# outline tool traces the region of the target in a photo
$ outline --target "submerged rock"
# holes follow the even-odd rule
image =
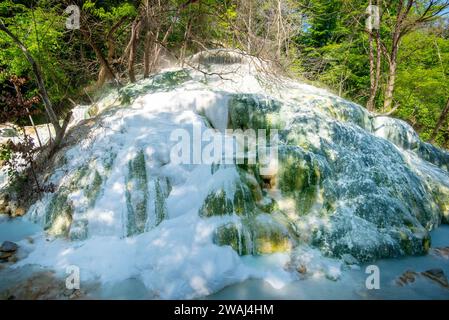
[[[447,279],[442,269],[431,269],[421,273],[423,276],[437,283],[445,288],[449,289],[449,284]]]
[[[6,252],[8,253],[17,251],[18,247],[19,246],[15,243],[10,241],[4,241],[0,247],[0,251],[2,252]]]
[[[449,247],[443,247],[441,248],[435,248],[431,249],[430,253],[436,256],[441,257],[445,259],[449,259]]]
[[[410,270],[406,270],[396,281],[396,284],[400,286],[403,286],[412,283],[414,283],[419,274],[416,272]]]
[[[415,282],[418,277],[423,277],[443,287],[444,288],[449,289],[449,283],[442,269],[430,269],[419,273],[414,271],[408,270],[401,275],[396,281],[396,285],[402,286],[410,284]]]
[[[0,252],[0,260],[4,261],[8,261],[14,254],[14,252]]]
[[[5,262],[10,262],[15,263],[17,260],[16,253],[18,249],[18,245],[16,243],[9,241],[4,241],[0,247],[0,261]]]
[[[10,285],[0,291],[0,300],[4,299],[15,300],[61,300],[84,299],[89,298],[87,292],[94,289],[99,286],[99,284],[90,282],[86,284],[79,290],[68,290],[66,287],[65,279],[59,277],[55,272],[42,270],[36,272],[28,273],[22,277],[16,272],[10,271],[8,275],[16,281],[10,281]]]

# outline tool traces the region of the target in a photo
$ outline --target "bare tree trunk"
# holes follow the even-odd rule
[[[151,38],[151,32],[148,30],[147,30],[145,35],[144,54],[144,78],[148,78],[150,74],[150,67],[151,61],[150,63],[152,43]]]
[[[376,30],[376,47],[377,53],[376,51],[377,56],[376,63],[376,69],[375,84],[374,88],[373,93],[374,100],[377,94],[377,93],[381,79],[381,66],[382,58],[381,39],[380,30]],[[373,107],[375,107],[374,101],[373,103]],[[380,1],[376,2],[379,3],[379,2]]]
[[[277,59],[279,60],[281,56],[281,48],[282,44],[281,35],[282,12],[281,11],[281,0],[277,0],[277,38],[278,42],[277,47]]]
[[[248,1],[249,8],[248,17],[248,39],[247,48],[248,54],[251,54],[252,46],[252,7],[252,0],[246,0],[244,1]]]
[[[375,76],[375,69],[374,52],[373,35],[372,30],[369,30],[368,38],[369,44],[369,53],[370,75],[370,95],[366,106],[369,111],[373,111],[374,109],[374,101],[375,95],[374,97]],[[371,0],[369,3],[370,7],[372,5]]]
[[[100,64],[100,69],[98,77],[96,86],[98,88],[102,87],[107,80],[114,80],[117,86],[121,86],[120,81],[114,72],[110,64],[115,56],[115,42],[113,36],[120,27],[129,17],[124,17],[112,26],[107,35],[106,39],[107,41],[108,55],[109,56],[105,57],[100,47],[96,44],[89,31],[84,29],[80,29],[81,32],[86,40],[93,49]]]
[[[287,54],[288,52],[288,48],[287,39],[288,37],[285,28],[283,20],[282,9],[282,0],[277,0],[277,53],[277,58],[280,62],[282,53],[282,48],[284,47],[286,51]]]
[[[389,62],[389,66],[388,79],[385,92],[384,103],[384,111],[386,112],[392,108],[393,96],[395,85],[396,76],[397,64],[397,54],[398,48],[396,45],[393,49]]]
[[[160,26],[158,23],[156,31],[152,34],[150,19],[155,17],[154,7],[150,7],[149,0],[145,0],[145,4],[144,6],[145,10],[144,25],[145,38],[144,39],[144,54],[143,58],[144,72],[144,79],[148,78],[151,72],[150,67],[151,69],[151,55],[152,57],[151,51],[154,45],[153,43],[158,39],[159,35],[159,30]],[[155,41],[153,41],[153,36],[154,38]],[[150,12],[151,9],[151,14]]]
[[[42,144],[38,131],[35,125],[34,121],[28,108],[29,107],[25,107],[27,114],[34,130],[40,147],[42,148],[43,145]],[[18,102],[18,103],[20,106],[24,106],[24,103],[22,94],[19,86],[14,80],[13,83],[15,89]]]
[[[129,54],[128,67],[128,72],[130,80],[133,84],[136,80],[134,68],[135,58],[136,58],[137,44],[139,37],[140,22],[139,18],[136,18],[133,23],[131,29],[130,50]]]
[[[374,46],[373,41],[374,41],[372,32],[370,32],[369,37],[369,49],[370,71],[370,95],[367,104],[367,108],[370,112],[375,110],[375,99],[377,95],[381,73],[381,48],[380,31],[376,29],[375,37],[376,35],[376,61],[374,61]]]
[[[44,103],[45,109],[54,128],[56,133],[55,145],[57,146],[62,139],[64,134],[64,130],[60,125],[57,117],[54,111],[52,104],[45,86],[41,71],[34,59],[31,55],[28,50],[20,40],[12,33],[9,30],[4,24],[0,18],[0,30],[5,32],[21,50],[30,64],[31,66],[37,82],[40,94]]]
[[[184,63],[187,47],[187,43],[190,36],[190,32],[192,24],[191,19],[189,19],[186,27],[186,31],[185,31],[183,44],[181,49],[180,58],[181,66],[184,67]]]
[[[393,33],[391,51],[390,55],[388,59],[389,65],[389,70],[387,83],[385,92],[384,101],[383,111],[387,112],[392,108],[393,96],[395,85],[397,65],[397,57],[401,39],[404,34],[403,32],[404,28],[404,22],[410,12],[415,0],[407,0],[407,3],[405,5],[404,0],[399,0],[397,7],[397,16]]]
[[[433,132],[429,141],[430,143],[434,143],[435,140],[438,134],[441,127],[445,121],[447,121],[449,113],[449,98],[445,107],[441,113],[439,119],[435,128]]]
[[[112,26],[107,35],[107,46],[108,52],[107,61],[108,67],[109,65],[110,72],[106,72],[107,77],[108,76],[112,76],[113,77],[107,80],[115,80],[115,81],[118,86],[122,86],[118,78],[111,67],[110,66],[114,59],[116,50],[116,45],[114,37],[114,35],[117,31],[128,19],[129,18],[125,16],[120,19],[117,23]]]
[[[107,77],[111,79],[116,78],[116,77],[109,63],[103,54],[101,50],[96,44],[91,37],[89,32],[85,30],[81,29],[80,30],[81,32],[90,45],[94,51],[99,62],[101,67],[97,81],[97,87],[101,87],[105,82]]]
[[[390,55],[388,57],[389,69],[388,74],[388,78],[386,87],[385,91],[383,111],[386,112],[392,108],[393,96],[395,84],[396,77],[397,63],[397,56],[399,48],[401,37],[401,25],[403,17],[400,12],[398,18],[396,25],[393,35],[391,51]]]

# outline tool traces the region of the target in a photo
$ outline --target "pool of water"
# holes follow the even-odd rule
[[[16,242],[22,240],[39,232],[43,229],[39,226],[22,218],[16,218],[12,219],[8,217],[10,216],[0,214],[0,243],[6,240]]]
[[[205,298],[213,300],[218,299],[230,300],[255,299],[275,300],[280,299],[407,299],[449,299],[449,289],[443,287],[422,277],[418,277],[414,283],[403,286],[397,285],[396,281],[399,276],[408,270],[419,272],[439,268],[443,270],[446,276],[449,276],[449,260],[430,254],[424,256],[399,258],[395,259],[383,259],[369,265],[375,265],[379,268],[380,276],[380,289],[368,290],[365,283],[369,274],[365,271],[369,264],[362,265],[358,268],[344,271],[340,279],[336,281],[332,281],[325,278],[307,278],[289,283],[282,288],[276,289],[264,280],[252,279],[227,287],[220,291]],[[445,225],[432,232],[432,248],[449,246],[449,226]]]
[[[229,286],[202,299],[222,299],[226,300],[259,299],[275,300],[280,299],[449,299],[449,290],[423,277],[418,277],[414,283],[399,287],[396,282],[397,278],[407,270],[419,272],[438,268],[443,270],[447,277],[449,273],[449,260],[432,254],[424,256],[380,260],[372,263],[378,267],[380,272],[380,290],[367,290],[365,283],[368,276],[366,272],[367,264],[345,269],[342,273],[340,279],[333,281],[323,277],[310,276],[300,280],[291,281],[280,287],[274,287],[264,280],[250,279],[234,285]],[[138,279],[129,279],[121,282],[106,284],[94,287],[87,293],[86,298],[109,299],[150,299],[154,296],[149,294],[142,282]],[[11,219],[0,215],[0,242],[7,240],[17,242],[42,232],[42,227],[21,218]],[[24,280],[32,274],[43,270],[36,266],[26,266],[16,269],[8,268],[0,271],[0,289],[9,287]],[[432,232],[432,247],[449,247],[449,226],[442,226],[436,230]],[[266,257],[252,258],[256,264],[258,259],[269,259]]]

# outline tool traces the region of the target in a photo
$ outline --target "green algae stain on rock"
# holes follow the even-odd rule
[[[134,159],[130,160],[128,164],[128,174],[125,181],[126,187],[127,221],[127,235],[130,236],[144,232],[147,219],[148,186],[145,156],[143,151],[141,150]]]
[[[57,236],[67,236],[70,230],[71,223],[72,221],[73,207],[71,203],[68,199],[68,192],[69,192],[66,188],[62,188],[53,196],[50,202],[46,212],[44,228],[50,235]]]
[[[443,186],[434,186],[436,187],[432,190],[433,194],[434,200],[440,212],[442,220],[442,223],[447,224],[449,224],[449,188],[447,188]]]
[[[171,191],[171,187],[170,183],[167,178],[157,178],[155,182],[155,217],[156,221],[155,222],[155,226],[159,225],[163,220],[167,218],[168,215],[166,203],[166,199]]]
[[[75,210],[72,203],[69,198],[72,193],[82,190],[87,200],[87,207],[93,207],[97,198],[100,193],[103,182],[103,178],[97,170],[91,170],[89,164],[85,164],[78,168],[69,178],[66,184],[59,188],[59,189],[53,196],[46,210],[45,221],[45,229],[48,230],[48,233],[54,236],[67,236],[72,234],[71,225],[73,221]],[[76,223],[80,227],[87,227],[87,220],[82,223]],[[87,230],[76,232],[87,235]],[[94,166],[96,162],[92,160],[91,165]],[[77,210],[83,210],[85,209],[79,208]],[[80,229],[75,226],[75,230]]]
[[[97,170],[95,170],[93,179],[92,184],[86,186],[85,191],[84,189],[85,195],[88,200],[88,204],[89,208],[94,206],[99,194],[100,194],[103,181],[103,179]]]
[[[290,240],[289,236],[282,232],[278,230],[262,230],[264,232],[256,233],[255,242],[255,254],[258,255],[268,254],[282,252],[286,252],[290,250],[292,246],[291,240]]]
[[[236,184],[236,189],[234,195],[233,203],[234,211],[238,216],[250,215],[255,211],[255,207],[251,192],[247,186],[242,183]]]
[[[160,91],[169,91],[182,84],[192,79],[188,71],[189,70],[181,69],[183,70],[169,71],[153,76],[149,79],[135,84],[130,84],[120,89],[119,92],[121,103],[124,105],[130,105],[139,95]]]
[[[244,165],[236,168],[238,175],[228,188],[220,188],[210,191],[199,212],[200,216],[205,218],[215,216],[232,216],[233,221],[217,227],[213,235],[213,242],[220,246],[230,246],[240,255],[258,255],[289,251],[293,245],[288,229],[285,225],[289,223],[281,213],[277,212],[278,204],[263,191],[261,185],[263,181],[257,172],[257,167]],[[278,220],[281,216],[283,221]]]
[[[303,215],[307,214],[315,203],[317,203],[317,199],[320,193],[321,175],[320,167],[317,163],[308,153],[300,151],[300,148],[289,148],[280,154],[280,167],[278,173],[278,187],[284,196],[293,198],[295,200],[296,208],[296,213],[299,215]]]
[[[265,214],[260,214],[251,225],[254,247],[254,254],[259,255],[290,251],[293,245],[292,239],[287,228],[283,224],[276,220],[275,220],[273,216]]]
[[[237,223],[232,222],[221,226],[216,229],[213,238],[213,242],[220,246],[230,246],[240,255],[260,255],[281,252],[288,252],[292,247],[292,242],[286,229],[280,224],[269,218],[265,217],[262,219],[257,219],[243,218]]]
[[[414,232],[405,228],[402,228],[397,231],[397,234],[396,238],[398,239],[401,250],[401,255],[419,255],[427,253],[429,249],[430,245],[430,237],[426,230],[422,229],[421,231],[416,231]]]
[[[231,126],[232,129],[255,129],[253,130],[262,129],[270,129],[281,128],[283,124],[278,114],[281,107],[280,102],[263,97],[250,94],[237,94],[231,96],[228,102]]]
[[[233,223],[230,223],[225,225],[218,227],[215,231],[213,238],[214,243],[220,246],[230,246],[240,255],[248,255],[253,253],[253,250],[251,240],[251,236],[248,230],[241,225],[237,225]]]
[[[235,214],[239,216],[250,216],[256,213],[256,207],[251,190],[247,185],[238,179],[233,184],[233,190],[225,190],[225,188],[221,188],[210,191],[199,211],[199,215],[202,217],[223,216]]]

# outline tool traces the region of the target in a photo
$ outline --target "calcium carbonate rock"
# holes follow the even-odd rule
[[[292,252],[300,245],[307,245],[330,257],[340,258],[350,264],[384,258],[427,253],[431,244],[429,231],[449,221],[449,153],[420,140],[416,132],[405,122],[387,117],[373,115],[362,107],[320,89],[285,79],[266,79],[251,66],[246,65],[232,76],[237,85],[190,69],[167,70],[137,83],[128,85],[85,110],[95,115],[95,125],[71,148],[63,150],[65,160],[49,179],[58,187],[56,193],[47,195],[32,207],[30,215],[42,223],[50,234],[69,237],[73,241],[83,240],[95,235],[130,237],[155,229],[164,237],[164,229],[183,215],[191,215],[187,221],[196,227],[192,242],[210,241],[219,246],[230,246],[240,255]],[[217,160],[212,164],[175,163],[171,157],[174,133],[187,136],[187,150],[194,151],[199,146],[191,144],[197,137],[190,136],[193,125],[214,135],[229,129],[257,133],[264,129],[267,137],[277,133],[277,141],[265,139],[267,150],[277,149],[272,168],[266,173],[261,162],[255,164],[249,160],[262,159],[261,149],[251,150],[249,145],[244,146],[243,160],[226,163]],[[227,54],[218,51],[216,56],[196,55],[191,61],[222,71],[250,61],[234,52]],[[170,239],[163,238],[160,243],[169,243]],[[337,278],[329,272],[329,278]]]
[[[281,195],[276,201],[286,202],[291,201],[293,205],[291,209],[275,208],[287,216],[285,228],[292,230],[288,236],[309,239],[311,243],[330,256],[341,257],[349,254],[359,261],[370,261],[378,258],[420,254],[426,253],[430,246],[429,231],[447,220],[447,202],[445,186],[441,183],[431,191],[428,184],[409,162],[399,147],[415,150],[419,140],[407,126],[384,128],[382,134],[372,128],[381,123],[358,106],[336,99],[328,103],[319,100],[313,101],[314,105],[321,103],[321,108],[330,118],[312,109],[300,108],[296,111],[294,106],[273,102],[257,96],[239,96],[230,98],[230,127],[248,129],[273,128],[267,119],[271,112],[290,114],[294,109],[294,117],[283,119],[285,126],[280,134],[279,165],[275,179],[275,189],[279,190]],[[223,190],[213,190],[206,199],[200,214],[205,217],[217,215],[243,214],[235,209],[230,195]],[[241,254],[247,254],[255,251],[246,249],[251,233],[246,232],[244,227],[228,226],[222,227],[218,233],[219,244],[228,243]],[[304,219],[309,220],[313,216],[316,222],[304,228]],[[445,162],[446,152],[435,151],[440,153],[440,159]],[[375,131],[381,138],[373,135],[368,131]],[[255,201],[246,199],[247,204]],[[246,115],[242,110],[250,110]],[[448,172],[440,173],[447,177]],[[252,210],[245,209],[246,214]],[[435,181],[432,177],[427,180]]]

